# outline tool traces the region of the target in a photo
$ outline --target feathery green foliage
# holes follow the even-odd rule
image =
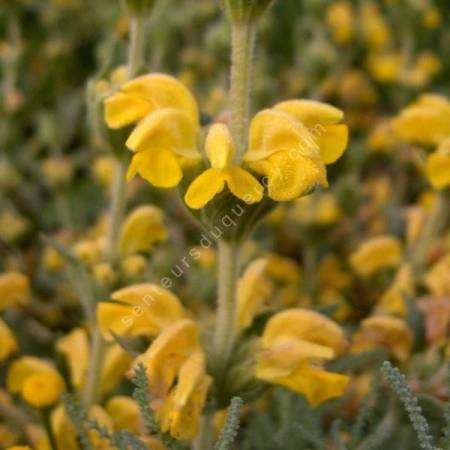
[[[407,412],[413,427],[417,434],[421,448],[424,450],[434,450],[435,448],[432,442],[432,438],[430,434],[430,429],[427,421],[423,415],[417,399],[412,393],[410,388],[407,383],[406,378],[397,368],[392,366],[390,362],[385,361],[381,370],[385,379],[396,393],[400,399]]]
[[[243,400],[239,397],[234,397],[231,401],[227,414],[226,421],[221,433],[219,439],[215,445],[215,450],[231,450],[232,446],[236,439],[238,432],[240,424],[240,420],[242,412]]]
[[[88,431],[86,425],[88,418],[87,412],[78,399],[73,395],[67,393],[63,395],[63,400],[68,414],[75,428],[78,439],[83,450],[92,450],[88,435]]]
[[[170,450],[183,450],[187,447],[181,442],[176,440],[167,433],[163,432],[155,420],[153,412],[150,407],[150,395],[148,385],[146,370],[143,364],[138,364],[134,372],[133,382],[136,386],[132,396],[138,404],[145,425],[152,434],[158,437],[165,446]]]

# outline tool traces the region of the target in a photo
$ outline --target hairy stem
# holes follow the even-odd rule
[[[253,21],[248,22],[244,20],[238,22],[232,21],[232,43],[231,66],[230,106],[230,112],[231,116],[230,120],[231,130],[237,150],[236,155],[236,162],[240,163],[247,146],[247,139],[251,99],[251,88],[252,68],[255,37],[255,25]]]
[[[146,19],[144,15],[139,15],[135,16],[132,16],[131,20],[130,39],[128,59],[128,72],[130,78],[134,77],[145,64],[145,31]]]
[[[125,211],[126,183],[126,179],[125,175],[126,171],[126,166],[124,162],[117,159],[113,183],[112,185],[109,218],[109,222],[107,238],[107,255],[109,260],[113,262],[118,258],[118,239]]]
[[[230,357],[236,335],[236,325],[235,321],[236,311],[236,299],[239,262],[239,252],[238,245],[220,240],[219,245],[218,290],[218,301],[214,342],[214,352],[216,359],[216,366],[218,374],[222,374],[225,369]]]

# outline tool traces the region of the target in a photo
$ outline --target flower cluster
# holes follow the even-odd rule
[[[348,134],[346,125],[340,123],[343,118],[343,112],[329,105],[310,100],[295,100],[283,102],[259,113],[252,120],[249,131],[248,148],[240,162],[236,155],[236,145],[227,126],[223,124],[213,124],[207,132],[204,149],[198,144],[201,140],[198,107],[190,92],[177,80],[166,75],[154,74],[140,77],[124,84],[119,91],[105,101],[105,118],[108,126],[115,129],[137,123],[125,145],[134,153],[128,173],[129,180],[138,174],[156,187],[168,188],[177,186],[183,177],[183,171],[200,164],[202,158],[207,157],[210,166],[190,184],[185,196],[185,202],[192,209],[200,209],[227,187],[234,196],[249,204],[261,201],[264,189],[264,181],[259,179],[261,175],[265,177],[268,196],[277,201],[287,201],[295,199],[311,191],[316,185],[327,186],[326,165],[334,162],[341,157],[347,145]]]

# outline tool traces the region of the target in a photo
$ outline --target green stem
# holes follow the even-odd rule
[[[49,446],[51,450],[58,450],[57,442],[56,441],[51,422],[50,415],[50,410],[44,410],[46,411],[41,411],[42,422],[45,430],[47,434],[49,442]]]
[[[426,265],[427,253],[432,242],[440,233],[448,220],[450,200],[450,190],[439,191],[434,205],[421,236],[415,246],[413,246],[410,256],[410,262],[412,270],[415,275],[420,275]]]
[[[200,430],[198,435],[193,445],[193,450],[208,450],[212,449],[213,444],[214,440],[214,410],[205,411],[205,412],[201,419]]]
[[[128,60],[128,66],[129,78],[136,76],[145,63],[145,32],[146,18],[142,15],[131,16],[130,42]]]
[[[113,262],[118,258],[118,251],[117,247],[120,230],[123,221],[125,210],[126,184],[126,165],[122,160],[117,160],[111,194],[111,198],[109,220],[110,220],[107,237],[107,258]]]
[[[214,350],[216,370],[219,377],[222,377],[228,363],[233,347],[236,336],[236,308],[237,286],[239,267],[239,249],[237,244],[219,240],[218,248],[219,252],[218,281],[218,300],[215,332],[214,341]]]
[[[247,146],[247,139],[251,101],[251,88],[252,68],[255,38],[255,25],[254,21],[232,21],[232,43],[231,66],[230,105],[230,111],[231,117],[230,122],[231,130],[237,150],[236,155],[236,163],[240,163]]]
[[[84,401],[87,408],[100,401],[100,390],[102,367],[103,355],[105,347],[105,342],[97,326],[95,326],[92,337],[91,348],[90,363],[86,386],[84,392]]]

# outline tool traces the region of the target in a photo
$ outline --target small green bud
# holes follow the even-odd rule
[[[131,16],[144,16],[149,14],[156,0],[124,0],[127,8]]]
[[[269,7],[273,0],[219,0],[221,6],[230,19],[237,22],[241,22],[257,20],[266,10]]]

